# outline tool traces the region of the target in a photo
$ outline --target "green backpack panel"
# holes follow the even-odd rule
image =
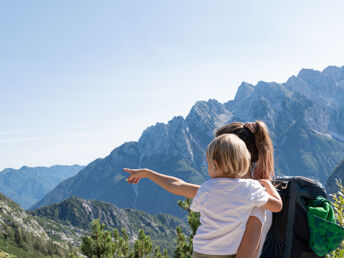
[[[276,184],[283,201],[283,210],[279,213],[274,213],[272,225],[265,240],[261,256],[261,258],[316,258],[321,257],[333,247],[329,248],[329,242],[337,243],[342,236],[338,233],[338,226],[342,230],[338,225],[316,216],[308,211],[308,204],[313,200],[320,196],[326,199],[327,197],[325,188],[318,181],[303,177],[281,177],[276,179]],[[323,235],[316,229],[309,226],[314,223],[314,225],[321,224],[321,231],[328,232]],[[336,227],[336,236],[332,236],[333,227]],[[309,225],[308,217],[311,217]],[[331,247],[336,244],[330,244]]]

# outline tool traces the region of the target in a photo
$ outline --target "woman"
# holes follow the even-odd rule
[[[259,179],[266,179],[271,180],[274,176],[273,145],[266,126],[264,122],[260,121],[248,123],[233,122],[218,129],[215,133],[215,137],[225,134],[232,133],[237,135],[240,139],[244,141],[251,155],[251,164],[250,171],[247,175],[248,178]],[[246,258],[259,256],[266,236],[272,221],[272,213],[262,208],[255,208],[251,214],[246,225],[246,229],[236,256],[238,258],[244,257]],[[128,179],[128,183],[138,183],[141,178],[148,178],[166,190],[174,194],[183,196],[191,199],[195,197],[200,186],[186,182],[180,179],[162,174],[146,169],[123,169],[131,174]]]

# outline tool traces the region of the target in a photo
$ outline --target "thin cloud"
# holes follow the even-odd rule
[[[54,135],[40,136],[21,137],[4,139],[0,139],[0,143],[15,143],[22,142],[39,141],[52,140],[59,139],[63,139],[80,138],[97,136],[114,135],[117,133],[113,131],[101,131],[99,132],[82,133],[76,134]]]
[[[34,128],[30,129],[24,129],[14,130],[4,131],[0,131],[0,135],[16,135],[20,134],[29,133],[41,131],[41,129],[37,128]]]

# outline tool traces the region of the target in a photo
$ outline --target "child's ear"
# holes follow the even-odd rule
[[[213,160],[214,164],[216,170],[220,169],[219,168],[218,164],[216,160]]]

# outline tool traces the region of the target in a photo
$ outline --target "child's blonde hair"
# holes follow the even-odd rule
[[[247,173],[250,165],[250,161],[251,157],[249,152],[244,142],[237,136],[233,134],[224,134],[217,137],[208,145],[206,152],[207,157],[208,161],[215,165],[214,161],[216,161],[217,167],[219,169],[223,172],[221,177],[227,177],[234,178],[241,177]]]

